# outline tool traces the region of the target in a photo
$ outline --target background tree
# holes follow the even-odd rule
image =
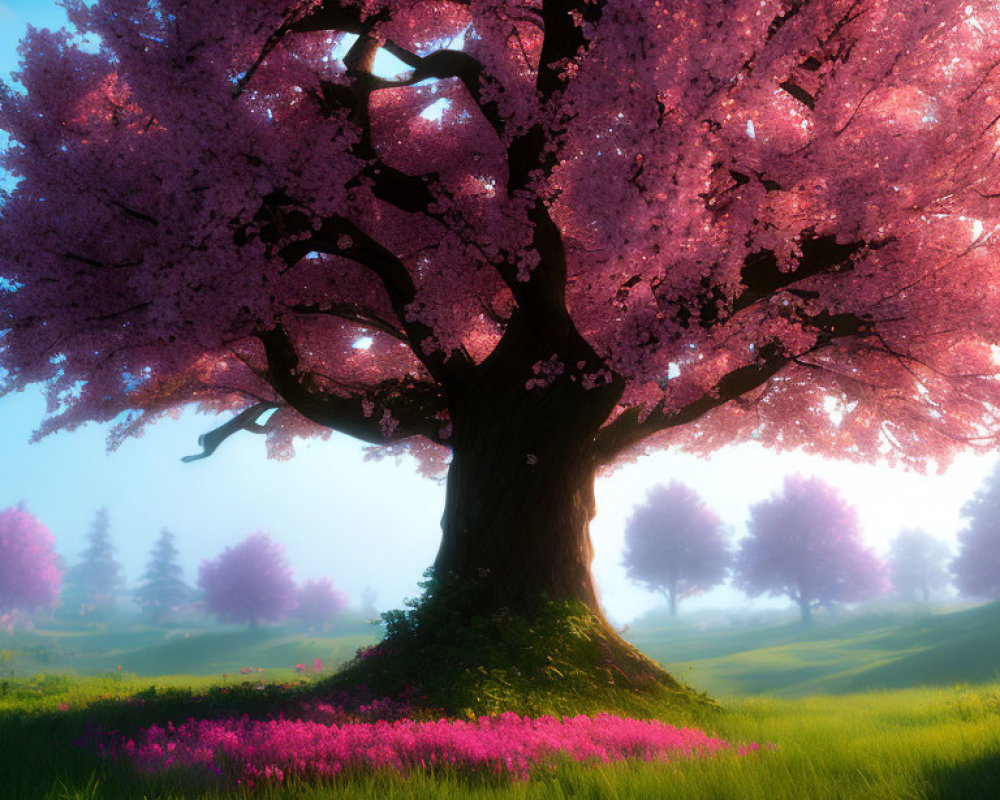
[[[360,607],[360,611],[365,618],[379,621],[379,612],[376,606],[377,593],[370,585],[366,585],[361,592]]]
[[[1000,463],[963,508],[962,514],[967,520],[965,527],[958,534],[958,554],[949,566],[960,594],[970,598],[991,599],[1000,598]]]
[[[40,607],[53,605],[58,597],[62,575],[54,548],[55,539],[50,530],[24,508],[19,506],[5,509],[0,514],[0,617],[8,615],[15,610],[30,612]]]
[[[348,606],[348,597],[344,592],[335,589],[329,578],[307,580],[297,589],[296,602],[294,616],[312,628],[318,628],[330,622],[340,614]]]
[[[885,590],[884,568],[878,558],[863,544],[856,511],[832,487],[817,479],[794,475],[786,478],[782,491],[750,508],[749,535],[742,540],[736,560],[734,585],[752,597],[766,593],[773,596],[788,596],[798,605],[803,622],[809,622],[812,608],[820,604],[861,601],[876,596]]]
[[[628,577],[654,590],[663,592],[668,601],[671,616],[675,615],[678,599],[703,592],[724,581],[727,575],[730,560],[729,545],[721,520],[694,490],[677,481],[671,481],[668,486],[658,485],[649,490],[645,503],[634,510],[626,525],[624,563]]]
[[[944,589],[949,582],[947,564],[951,554],[947,545],[921,529],[902,529],[891,542],[887,563],[891,583],[895,592],[900,598],[910,601],[918,599],[927,604],[933,594]]]
[[[0,273],[16,291],[0,291],[0,359],[7,389],[49,384],[54,408],[40,434],[94,420],[116,423],[114,442],[183,404],[234,416],[202,439],[206,456],[237,430],[267,434],[272,454],[287,455],[293,436],[339,432],[441,463],[452,450],[436,573],[481,587],[456,610],[469,615],[533,608],[541,596],[599,606],[591,574],[595,474],[619,460],[668,443],[703,451],[737,441],[920,464],[995,433],[1000,394],[991,346],[1000,339],[1000,241],[994,101],[1000,91],[995,55],[1000,8],[993,0],[752,0],[631,3],[608,0],[541,0],[537,3],[334,0],[263,3],[229,0],[167,5],[139,0],[67,1],[71,32],[29,31],[22,45],[21,90],[0,90],[0,124],[11,136],[2,164],[21,179],[2,202]],[[605,624],[603,633],[613,653],[632,653]],[[101,49],[80,48],[79,32],[101,40]]]
[[[62,603],[67,613],[73,616],[103,618],[113,613],[120,590],[124,582],[120,564],[116,559],[110,536],[110,523],[107,508],[102,507],[97,512],[87,536],[87,546],[81,555],[81,560],[67,571]]]
[[[136,600],[145,617],[157,622],[163,621],[171,612],[192,599],[193,590],[182,580],[183,570],[178,561],[179,553],[174,543],[176,537],[164,527],[154,545],[141,583],[135,593]]]
[[[226,548],[216,559],[205,561],[200,565],[198,585],[204,592],[204,606],[207,611],[225,621],[248,624],[256,628],[261,621],[273,621],[283,618],[296,606],[296,586],[283,552],[283,545],[274,541],[264,531],[248,535],[239,545]]]

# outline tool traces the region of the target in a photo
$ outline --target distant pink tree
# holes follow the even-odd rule
[[[973,598],[992,599],[1000,598],[1000,463],[986,480],[970,501],[963,507],[962,514],[968,520],[966,526],[958,535],[959,553],[949,566],[957,588],[962,595]]]
[[[317,580],[307,580],[297,590],[297,604],[293,615],[312,627],[318,627],[330,621],[346,608],[348,604],[348,598],[345,593],[335,588],[329,578],[325,578]]]
[[[33,611],[41,606],[52,606],[59,596],[59,586],[62,581],[62,572],[57,564],[55,548],[55,538],[50,530],[21,506],[0,511],[0,620],[12,620],[11,614],[14,610]]]
[[[648,492],[645,504],[635,509],[626,526],[624,564],[629,578],[654,590],[663,592],[668,600],[671,616],[675,615],[679,599],[701,593],[725,580],[730,560],[728,541],[721,521],[694,490],[677,481],[673,481],[667,486],[657,485]]]
[[[208,611],[226,621],[248,623],[254,628],[262,621],[273,621],[283,618],[295,607],[296,589],[291,570],[283,554],[283,545],[272,540],[266,533],[258,532],[248,536],[238,545],[226,548],[216,559],[203,562],[200,567],[198,585],[205,593],[204,604]]]
[[[0,616],[4,616],[15,610],[31,611],[39,607],[53,605],[58,597],[62,575],[54,548],[54,536],[48,528],[22,507],[13,507],[0,512]]]
[[[818,479],[796,475],[786,478],[783,491],[751,507],[748,537],[743,540],[736,560],[734,584],[751,596],[765,594],[789,597],[798,604],[803,622],[810,621],[812,607],[822,604],[865,600],[880,595],[887,587],[882,562],[863,544],[856,510],[841,497],[834,488]]]

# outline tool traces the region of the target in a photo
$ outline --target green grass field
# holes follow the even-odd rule
[[[522,783],[503,778],[442,773],[404,777],[391,774],[346,777],[329,784],[289,784],[246,792],[196,783],[181,776],[139,776],[127,765],[99,761],[91,752],[72,745],[91,722],[123,730],[187,715],[195,692],[218,714],[244,709],[253,714],[312,689],[308,681],[296,680],[291,664],[353,651],[356,638],[316,637],[304,641],[284,629],[206,632],[186,638],[133,629],[133,636],[110,662],[169,668],[176,674],[153,677],[113,672],[87,678],[58,672],[67,667],[99,662],[99,637],[110,642],[110,630],[58,637],[60,665],[29,677],[20,670],[33,665],[53,632],[41,631],[0,639],[0,671],[19,672],[0,681],[0,798],[16,800],[199,798],[560,798],[953,798],[957,800],[1000,798],[1000,685],[997,681],[1000,604],[942,614],[864,616],[803,628],[797,624],[765,625],[753,631],[695,631],[680,625],[648,626],[632,631],[632,638],[695,686],[714,689],[722,710],[702,712],[695,724],[730,741],[771,743],[775,747],[742,757],[727,755],[708,760],[592,766],[564,764]],[[263,667],[271,688],[258,689],[258,672],[247,682],[237,674],[240,666]],[[670,708],[659,715],[672,722]],[[35,652],[16,649],[31,643]]]
[[[179,674],[220,677],[223,673],[238,674],[242,667],[263,668],[268,671],[291,669],[298,663],[312,665],[317,657],[331,666],[352,658],[358,649],[379,639],[377,630],[370,625],[367,632],[351,632],[345,635],[318,635],[291,628],[269,626],[252,629],[233,627],[189,628],[155,628],[147,625],[133,624],[111,627],[99,626],[78,629],[67,625],[5,635],[0,632],[0,674],[25,676],[42,672],[71,673],[90,675],[121,671],[140,676]]]
[[[806,627],[796,622],[700,632],[688,625],[665,622],[640,626],[630,633],[631,641],[686,682],[714,696],[766,694],[789,698],[821,693],[829,694],[1000,681],[1000,602],[946,613],[913,610],[820,620]]]

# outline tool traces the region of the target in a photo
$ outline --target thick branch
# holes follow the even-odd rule
[[[481,63],[471,55],[460,51],[450,50],[438,50],[422,58],[416,58],[410,63],[415,69],[410,81],[414,83],[430,78],[445,79],[458,77],[484,117],[501,139],[504,134],[504,123],[496,101],[486,99],[483,92],[482,77],[484,69]],[[401,48],[395,47],[391,52],[397,53]]]
[[[258,419],[266,413],[278,407],[275,403],[260,402],[245,409],[229,421],[207,433],[198,436],[198,445],[203,448],[203,453],[181,457],[183,462],[188,463],[211,456],[215,451],[227,438],[241,430],[258,434],[267,433],[267,423],[260,424]]]
[[[360,6],[344,5],[336,1],[323,3],[321,7],[304,17],[293,13],[288,16],[279,28],[269,36],[255,61],[250,65],[234,87],[233,98],[239,97],[247,85],[266,58],[280,43],[288,33],[327,30],[335,30],[347,33],[362,34],[367,32],[383,17],[385,12],[369,17],[362,22]]]
[[[312,374],[299,372],[299,357],[288,334],[280,324],[257,335],[264,347],[268,367],[267,377],[270,384],[292,408],[315,423],[372,444],[385,444],[419,436],[441,443],[439,432],[440,424],[436,417],[447,410],[437,386],[408,377],[384,381],[371,387],[361,396],[341,397],[322,390]]]
[[[432,376],[445,388],[465,379],[474,364],[461,352],[445,353],[433,347],[433,329],[409,316],[408,308],[417,293],[411,276],[402,261],[346,218],[336,216],[327,219],[309,238],[286,245],[280,252],[288,265],[294,265],[311,252],[321,252],[349,259],[368,268],[382,283],[395,313],[402,325],[412,351]]]
[[[385,19],[388,12],[383,10],[362,20],[360,4],[344,4],[336,0],[326,0],[320,6],[301,18],[293,21],[288,26],[289,30],[297,32],[337,31],[358,34],[369,31],[376,23]]]
[[[429,187],[433,176],[414,176],[380,162],[372,143],[368,106],[372,93],[383,88],[413,85],[428,78],[460,80],[482,114],[502,141],[505,125],[495,101],[484,99],[482,64],[466,52],[440,49],[422,57],[391,41],[377,44],[368,19],[345,59],[350,85],[321,83],[323,104],[329,109],[346,108],[362,134],[353,154],[369,162],[362,172],[371,182],[374,196],[408,213],[421,213],[451,228],[448,221],[429,211],[436,198]],[[311,251],[326,252],[355,260],[372,270],[383,283],[415,353],[435,379],[445,385],[460,372],[467,374],[472,364],[458,354],[451,355],[446,366],[443,354],[422,352],[422,344],[432,336],[430,328],[407,320],[407,307],[416,293],[403,263],[344,218],[334,218],[308,239],[286,246],[281,253],[291,265]],[[519,281],[517,264],[501,263],[497,268],[534,335],[552,352],[567,353],[567,343],[583,342],[574,330],[565,303],[566,262],[561,235],[540,199],[529,214],[535,230],[532,242],[541,259],[528,281]],[[559,60],[576,56],[578,49],[586,44],[579,21],[594,23],[600,19],[602,2],[547,2],[541,16],[546,29],[538,85],[547,98],[563,80]],[[546,150],[547,135],[539,124],[512,141],[507,150],[509,194],[526,189],[535,170],[549,171],[556,163],[555,154]],[[325,2],[317,11],[286,27],[292,31],[357,29],[359,21],[349,17],[337,2]],[[404,81],[386,81],[372,75],[375,50],[380,46],[414,69]],[[595,355],[587,347],[583,356],[592,368]],[[339,246],[344,233],[353,241],[349,247]],[[278,231],[283,240],[288,231]]]
[[[411,86],[431,78],[442,80],[455,78],[460,80],[486,120],[501,139],[504,132],[504,124],[497,103],[484,95],[482,82],[483,66],[476,58],[462,51],[446,49],[436,50],[422,57],[390,39],[379,44],[368,35],[372,27],[371,18],[366,19],[363,28],[357,19],[322,10],[291,27],[288,30],[301,31],[327,30],[356,33],[361,37],[355,46],[382,48],[413,69],[412,75],[407,79],[390,81],[372,76],[371,65],[347,64],[348,68],[353,71],[352,78],[363,77],[366,83],[362,99],[367,105],[367,95],[379,89]]]
[[[595,452],[600,463],[609,463],[642,440],[658,432],[693,422],[708,412],[765,384],[789,363],[789,358],[772,347],[769,353],[758,362],[737,369],[723,377],[712,390],[677,411],[667,414],[662,413],[662,407],[658,406],[642,420],[643,410],[640,406],[629,408],[599,432],[595,440]]]
[[[836,314],[826,311],[810,316],[792,311],[791,317],[804,327],[817,330],[816,343],[803,353],[791,354],[774,342],[760,349],[760,356],[757,362],[740,367],[724,376],[711,390],[679,410],[664,414],[662,403],[658,405],[642,420],[644,409],[640,407],[629,408],[598,433],[595,444],[598,459],[603,463],[609,463],[642,440],[658,432],[693,422],[710,411],[764,385],[787,365],[801,357],[824,349],[839,339],[870,335],[874,330],[874,323],[850,313]]]
[[[695,323],[706,329],[730,319],[736,314],[782,291],[788,291],[804,299],[817,294],[793,287],[814,277],[842,273],[853,269],[855,257],[866,250],[877,250],[890,243],[893,239],[837,244],[835,236],[805,236],[801,243],[802,254],[795,269],[782,270],[773,251],[763,250],[752,253],[745,258],[741,273],[744,289],[731,300],[727,301],[722,290],[706,281],[693,303],[683,305],[678,309],[677,318],[683,324]]]
[[[300,303],[290,307],[293,312],[306,316],[332,316],[358,325],[363,327],[382,332],[400,341],[407,342],[405,331],[398,326],[380,317],[374,312],[350,303],[321,304],[317,303]]]
[[[811,110],[815,109],[815,97],[803,88],[790,79],[787,79],[779,84],[779,87],[795,99]]]
[[[731,310],[734,314],[792,285],[820,275],[844,272],[854,269],[852,258],[866,249],[874,250],[885,246],[889,241],[837,243],[835,236],[805,237],[801,243],[802,254],[795,269],[784,271],[779,268],[773,251],[765,250],[750,254],[745,260],[741,273],[744,291],[734,299]]]

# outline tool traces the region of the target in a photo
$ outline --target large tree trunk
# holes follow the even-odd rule
[[[565,380],[554,386],[525,390],[522,385],[505,392],[484,385],[475,396],[468,396],[453,415],[453,460],[448,476],[446,506],[442,521],[442,542],[434,567],[438,577],[450,576],[482,586],[480,612],[492,613],[500,609],[527,610],[543,599],[581,601],[599,615],[599,605],[590,570],[593,555],[588,526],[596,511],[593,487],[597,466],[591,449],[594,434],[608,413],[606,396],[598,390],[587,391]]]
[[[494,360],[480,366],[476,381],[449,396],[453,461],[449,471],[441,541],[430,592],[407,620],[401,617],[390,631],[389,658],[404,658],[406,680],[425,686],[435,702],[454,703],[458,697],[475,696],[462,704],[491,708],[468,681],[505,669],[504,659],[518,680],[537,681],[547,699],[573,711],[582,697],[612,685],[655,695],[666,690],[677,703],[691,702],[693,693],[619,636],[602,614],[590,569],[593,555],[588,526],[595,513],[594,480],[600,464],[594,440],[620,395],[620,388],[609,384],[587,390],[579,377],[563,374],[542,386],[525,387],[533,377],[532,365],[549,357],[513,337]],[[506,623],[512,619],[538,620],[547,637],[536,642],[539,647],[551,646],[564,661],[555,669],[550,656],[520,638],[526,626]],[[389,669],[380,677],[378,662],[362,674],[372,686],[399,679],[399,673]],[[582,602],[590,613],[550,606],[545,600]],[[469,649],[463,646],[465,633],[471,633]],[[441,675],[448,675],[449,686],[441,687]],[[567,356],[566,364],[581,363]]]

